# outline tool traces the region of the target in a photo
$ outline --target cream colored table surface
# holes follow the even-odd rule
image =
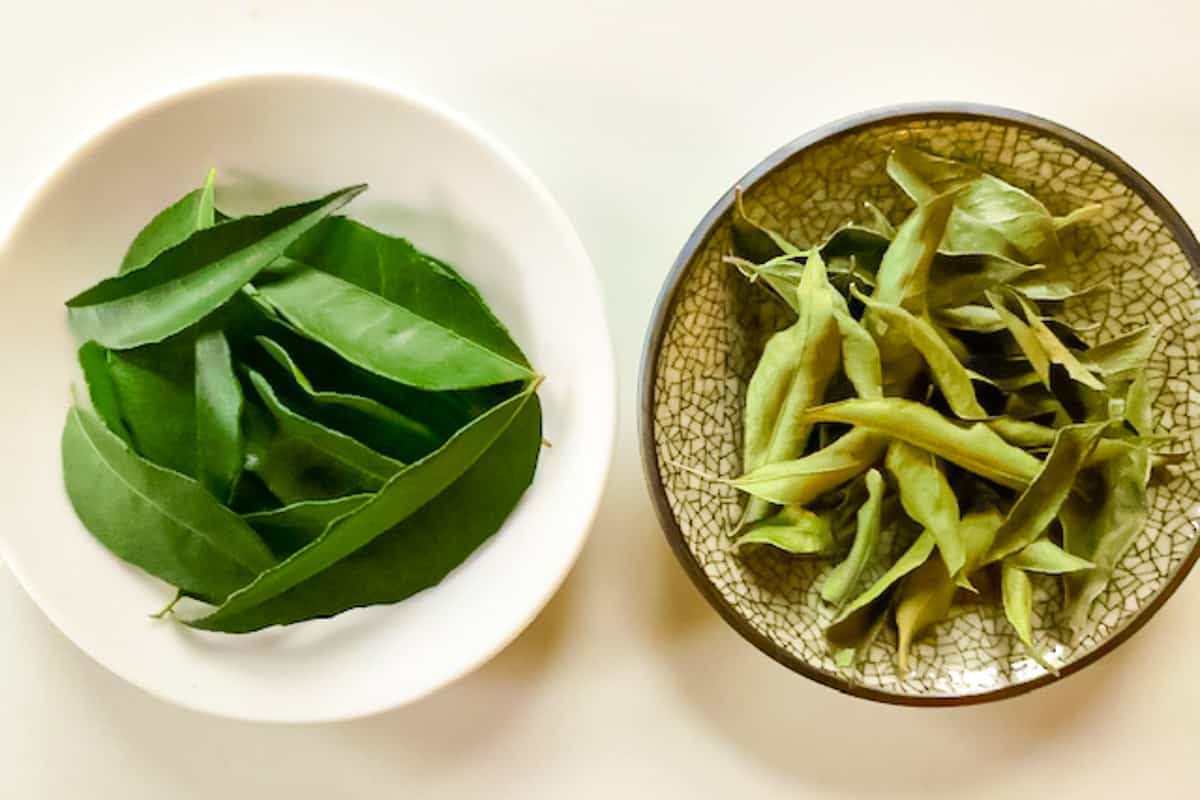
[[[1200,576],[1194,576],[1144,630],[1102,663],[1031,696],[982,707],[933,711],[888,707],[846,698],[784,670],[730,632],[684,577],[660,534],[643,485],[637,449],[635,382],[644,330],[661,281],[693,225],[730,183],[771,150],[816,125],[865,108],[907,100],[966,99],[1009,105],[1054,118],[1098,138],[1147,174],[1195,225],[1200,220],[1200,3],[1178,2],[872,2],[603,2],[473,3],[444,0],[322,3],[297,0],[67,3],[0,0],[0,228],[44,175],[89,133],[126,110],[174,88],[241,71],[300,67],[350,72],[432,94],[464,111],[504,140],[537,171],[573,217],[604,283],[622,385],[621,427],[610,485],[589,545],[564,588],[537,622],[491,665],[416,705],[367,720],[319,727],[274,727],[230,722],[169,707],[109,675],[55,631],[3,567],[0,571],[0,798],[68,799],[447,797],[611,798],[1192,797],[1200,732]]]

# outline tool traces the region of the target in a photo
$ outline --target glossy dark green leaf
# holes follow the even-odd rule
[[[405,239],[389,236],[345,217],[330,217],[289,248],[288,255],[303,263],[334,275],[382,297],[444,327],[518,364],[528,367],[528,361],[503,324],[492,312],[473,285],[466,281],[450,266],[420,251]]]
[[[331,522],[356,510],[371,498],[371,494],[357,494],[332,499],[297,502],[280,508],[243,514],[242,519],[254,528],[278,559],[286,558],[318,538]]]
[[[244,468],[240,473],[228,505],[230,509],[239,514],[246,514],[269,511],[278,509],[284,505],[256,474]],[[253,413],[261,415],[260,422],[264,426],[268,424],[264,421],[267,416],[266,412],[253,407]],[[246,436],[248,426],[244,424],[242,435]]]
[[[857,511],[855,533],[853,543],[847,556],[826,575],[820,589],[821,597],[827,602],[839,607],[846,602],[857,588],[864,570],[874,557],[877,549],[881,530],[884,481],[878,470],[872,469],[864,476],[868,495]]]
[[[95,342],[88,342],[79,349],[78,358],[93,409],[108,428],[118,435],[127,443],[132,444],[132,436],[122,419],[116,387],[111,371],[107,351]]]
[[[403,468],[403,463],[376,452],[355,439],[302,416],[282,402],[269,382],[258,372],[249,370],[249,381],[273,419],[273,429],[264,442],[251,416],[247,447],[251,458],[246,467],[257,473],[276,496],[287,503],[316,499],[325,499],[345,494],[374,491],[380,488]]]
[[[527,380],[534,377],[529,368],[412,311],[326,272],[298,265],[269,283],[256,286],[262,296],[305,335],[323,344],[354,364],[400,383],[431,390],[463,389]]]
[[[387,407],[431,431],[439,444],[479,413],[477,393],[427,391],[402,384],[363,369],[346,360],[329,348],[308,338],[276,314],[271,306],[257,296],[257,291],[249,287],[237,296],[221,311],[237,306],[237,313],[230,324],[236,327],[237,335],[231,334],[230,339],[239,360],[270,376],[278,376],[280,385],[291,386],[297,379],[286,364],[282,367],[274,354],[264,350],[261,339],[270,339],[286,351],[287,358],[310,384],[315,392],[364,398]],[[487,392],[507,387],[490,387]]]
[[[119,269],[122,274],[145,266],[161,253],[181,243],[198,230],[211,227],[215,224],[214,203],[215,170],[211,170],[208,175],[203,186],[190,192],[154,217],[137,235],[125,255]]]
[[[242,469],[244,459],[241,420],[243,397],[240,384],[235,373],[228,342],[220,330],[201,333],[195,340],[196,464],[197,478],[218,500],[228,501]]]
[[[258,343],[309,401],[304,414],[354,438],[383,454],[405,462],[415,461],[438,447],[442,440],[427,424],[411,418],[372,398],[338,392],[317,390],[287,350],[281,345],[268,337],[258,337]]]
[[[92,415],[76,408],[69,413],[62,441],[63,472],[68,495],[82,523],[108,549],[121,558],[197,597],[218,602],[276,562],[267,548],[251,528],[195,481],[142,459]]]
[[[218,619],[221,631],[244,632],[334,615],[351,608],[398,602],[438,583],[500,529],[532,480],[542,444],[540,407],[536,395],[524,404],[490,447],[464,473],[415,512],[331,566],[258,605],[236,613],[226,613]],[[342,517],[342,526],[355,517]]]
[[[275,567],[262,573],[251,583],[229,597],[221,607],[207,616],[188,622],[195,627],[212,630],[243,629],[243,623],[236,622],[244,613],[304,582],[362,548],[387,531],[398,525],[460,478],[507,429],[533,395],[535,385],[531,384],[524,392],[497,406],[469,424],[431,455],[399,472],[378,492],[356,511],[335,521],[318,538]],[[469,502],[470,513],[481,513],[483,505]]]
[[[359,186],[345,189],[315,201],[281,209],[262,216],[246,217],[194,233],[185,241],[159,254],[146,266],[106,280],[67,301],[69,323],[78,339],[91,339],[111,349],[127,349],[162,340],[185,329],[223,304],[254,276],[283,253],[289,244],[326,216],[341,207],[366,188]]]
[[[109,365],[122,415],[130,431],[135,451],[159,465],[190,476],[196,476],[195,365],[195,341],[190,332],[159,343],[130,350],[109,352]]]

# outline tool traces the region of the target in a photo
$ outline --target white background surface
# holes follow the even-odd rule
[[[969,99],[1009,105],[1057,119],[1102,141],[1144,172],[1194,224],[1200,224],[1200,5],[1179,2],[780,2],[594,2],[583,12],[570,3],[348,2],[59,3],[0,1],[0,229],[39,180],[86,135],[135,105],[183,85],[251,69],[328,68],[360,74],[440,97],[494,132],[537,172],[570,213],[602,276],[623,384],[621,430],[612,478],[596,529],[577,569],[543,616],[508,650],[478,673],[416,705],[368,720],[322,727],[290,728],[233,723],[171,708],[110,676],[59,636],[6,572],[0,571],[0,796],[7,798],[189,798],[474,797],[1053,797],[1191,796],[1199,724],[1200,578],[1194,576],[1132,642],[1081,674],[1027,697],[976,708],[930,711],[880,706],[840,696],[777,667],[726,628],[682,575],[659,532],[641,481],[635,432],[635,378],[645,324],[662,278],[693,225],[733,180],[774,148],[815,125],[871,106],[918,99]]]

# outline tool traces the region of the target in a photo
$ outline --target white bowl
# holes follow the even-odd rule
[[[320,76],[270,75],[228,79],[167,97],[129,115],[93,138],[55,170],[30,200],[0,248],[0,340],[5,370],[0,400],[4,444],[0,459],[0,553],[47,616],[78,646],[113,672],[163,699],[215,714],[261,721],[323,721],[367,715],[413,701],[473,670],[508,644],[542,609],[575,562],[594,517],[610,462],[615,423],[614,366],[597,277],[566,215],[530,171],[478,127],[433,102],[365,84]],[[77,521],[62,487],[59,439],[75,371],[63,300],[114,271],[129,240],[154,213],[197,184],[212,166],[218,170],[218,205],[237,214],[304,199],[363,180],[372,187],[347,209],[354,217],[406,238],[453,264],[476,284],[542,373],[545,435],[554,446],[543,450],[534,483],[501,530],[440,584],[399,604],[351,611],[334,618],[240,636],[202,633],[147,618],[173,594],[167,586],[124,564],[101,547]]]

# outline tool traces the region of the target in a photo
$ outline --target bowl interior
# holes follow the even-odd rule
[[[732,250],[728,197],[696,233],[669,284],[647,358],[647,404],[651,473],[670,540],[692,577],[731,624],[760,648],[790,667],[833,686],[877,699],[914,703],[993,698],[1037,686],[1052,679],[1026,655],[997,608],[976,608],[961,613],[914,646],[909,673],[901,679],[894,668],[895,633],[886,631],[854,672],[838,669],[827,650],[822,631],[833,615],[816,592],[828,563],[792,558],[765,547],[744,555],[731,552],[729,532],[744,502],[736,491],[678,468],[681,463],[721,477],[739,475],[745,389],[767,336],[791,321],[783,305],[720,260]],[[882,115],[841,129],[793,152],[783,151],[744,182],[747,214],[803,245],[821,240],[871,201],[897,223],[911,207],[883,170],[893,145],[908,142],[936,154],[969,161],[1033,193],[1057,215],[1091,202],[1104,206],[1100,217],[1063,235],[1073,277],[1080,286],[1108,279],[1116,290],[1083,303],[1075,312],[1101,326],[1095,335],[1104,339],[1152,322],[1167,326],[1149,368],[1160,432],[1185,436],[1178,446],[1194,451],[1200,417],[1200,284],[1197,280],[1195,240],[1157,193],[1110,154],[1079,136],[1028,119],[964,113]],[[1035,636],[1053,662],[1070,672],[1128,634],[1161,602],[1191,565],[1200,518],[1200,491],[1191,462],[1152,492],[1149,523],[1125,557],[1107,589],[1093,607],[1086,632],[1071,641],[1050,612],[1035,619]],[[1050,579],[1037,581],[1036,609],[1058,608],[1058,584]]]
[[[163,697],[206,711],[254,719],[296,721],[349,717],[384,709],[420,697],[476,666],[513,638],[541,608],[569,570],[588,531],[606,475],[614,422],[614,381],[610,348],[595,274],[568,220],[533,176],[493,141],[461,118],[422,101],[352,82],[305,76],[265,76],[220,82],[156,103],[102,133],[61,166],[32,200],[0,253],[0,333],[7,372],[0,408],[7,442],[0,460],[0,501],[8,515],[0,541],[14,572],[55,623],[83,649],[123,677]],[[114,271],[130,239],[152,214],[201,182],[209,167],[217,168],[217,206],[239,214],[318,196],[338,187],[367,180],[372,186],[346,212],[412,242],[455,265],[476,284],[542,373],[545,434],[555,447],[543,451],[536,480],[502,530],[438,586],[397,605],[351,611],[336,618],[247,636],[206,635],[146,619],[169,596],[169,588],[125,565],[100,547],[77,521],[61,487],[59,440],[74,372],[74,345],[65,325],[64,299]]]

